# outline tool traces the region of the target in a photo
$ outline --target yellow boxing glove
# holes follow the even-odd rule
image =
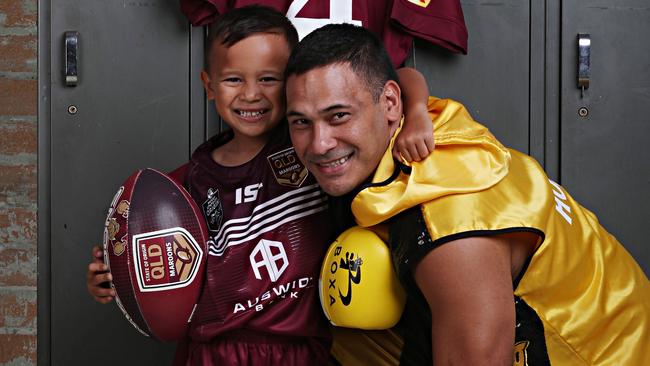
[[[405,305],[405,294],[394,272],[389,248],[373,231],[359,227],[352,227],[341,234],[329,248],[322,266],[319,283],[319,291],[322,307],[328,319],[335,326],[372,330],[392,328],[399,320]]]

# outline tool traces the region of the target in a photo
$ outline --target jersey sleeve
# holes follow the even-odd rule
[[[177,183],[183,186],[185,186],[184,184],[186,180],[187,171],[188,171],[190,163],[186,163],[168,173],[169,176]]]
[[[180,7],[182,12],[188,19],[193,26],[200,26],[210,24],[214,19],[216,15],[223,13],[226,9],[226,1],[214,0],[180,0]]]
[[[413,36],[443,47],[454,52],[467,54],[467,43],[468,35],[461,6],[459,0],[394,0],[391,12],[391,19],[402,29]]]

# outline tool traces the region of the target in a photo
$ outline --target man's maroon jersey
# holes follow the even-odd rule
[[[413,37],[417,37],[456,52],[467,53],[467,32],[461,6],[459,0],[331,0],[327,1],[305,0],[181,0],[181,9],[194,25],[203,25],[211,23],[217,14],[222,14],[230,9],[253,4],[263,4],[285,13],[297,29],[301,38],[317,28],[330,23],[350,23],[362,26],[377,34],[382,40],[392,60],[395,67],[400,67],[411,49]]]
[[[214,162],[211,156],[212,151],[232,138],[230,131],[213,137],[197,149],[184,173],[188,190],[204,214],[210,234],[209,251],[204,289],[193,317],[189,337],[196,342],[210,342],[216,337],[230,331],[243,329],[249,331],[291,336],[328,338],[328,330],[321,311],[318,296],[318,275],[323,255],[332,238],[327,217],[327,198],[303,164],[298,160],[285,128],[277,129],[265,147],[250,161],[237,167],[225,167]]]

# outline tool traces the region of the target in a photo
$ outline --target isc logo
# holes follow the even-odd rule
[[[264,186],[261,182],[257,184],[249,185],[243,188],[237,188],[235,192],[235,204],[239,204],[243,202],[251,202],[257,199],[258,190]]]

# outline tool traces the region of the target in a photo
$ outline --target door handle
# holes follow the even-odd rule
[[[75,31],[66,31],[65,34],[64,48],[65,58],[65,68],[64,73],[66,86],[76,86],[78,82],[78,68],[79,54],[78,49],[79,33]]]
[[[590,61],[591,45],[590,34],[580,33],[578,35],[578,86],[581,90],[581,94],[584,94],[584,90],[589,88],[590,82]]]

